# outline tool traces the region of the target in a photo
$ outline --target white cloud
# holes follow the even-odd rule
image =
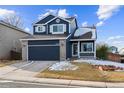
[[[82,27],[84,27],[88,26],[88,22],[86,21],[82,23]]]
[[[112,46],[117,46],[119,49],[124,48],[124,36],[116,35],[118,36],[112,36],[108,38],[105,42],[109,45],[111,46],[114,45]]]
[[[103,25],[104,25],[104,21],[101,21],[97,23],[96,26],[99,27]]]
[[[0,18],[2,18],[6,16],[15,14],[17,13],[13,10],[9,10],[0,8]]]
[[[69,16],[69,15],[66,10],[67,9],[59,9],[58,12],[58,16],[63,17],[64,17],[64,18]]]
[[[45,16],[50,15],[48,14],[52,14],[56,15],[57,11],[57,9],[53,10],[55,9],[47,9],[46,8],[45,13],[39,15],[38,18],[39,20]]]
[[[76,17],[78,17],[78,15],[76,14],[73,15]]]
[[[24,30],[27,32],[30,32],[30,30],[27,26]]]
[[[111,17],[112,15],[113,17],[113,13],[114,14],[119,11],[119,10],[121,6],[117,5],[100,5],[97,12],[96,13],[98,17],[99,20],[105,20]]]
[[[107,41],[112,40],[124,39],[124,36],[116,35],[118,36],[112,36],[107,39]]]
[[[66,9],[47,9],[46,8],[45,13],[39,15],[38,17],[39,21],[41,18],[50,14],[53,14],[61,17],[65,17],[64,18],[69,16],[69,14],[68,14]]]

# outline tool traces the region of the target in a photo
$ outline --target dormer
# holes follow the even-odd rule
[[[50,14],[44,17],[40,20],[34,24],[33,25],[33,34],[36,35],[42,35],[55,34],[59,34],[57,35],[62,34],[68,35],[72,32],[77,28],[77,24],[76,19],[75,17],[65,18],[64,18]]]

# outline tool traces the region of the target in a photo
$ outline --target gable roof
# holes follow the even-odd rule
[[[67,17],[69,18],[64,18],[67,20],[71,22],[72,21],[76,18],[74,17]]]
[[[44,17],[39,21],[34,24],[44,24],[54,18],[55,18],[55,16],[50,14]]]
[[[23,33],[28,34],[30,35],[31,34],[25,31],[24,30],[12,25],[1,20],[0,19],[0,24],[5,26],[16,30],[17,31],[19,31]]]
[[[80,27],[82,28],[78,28],[75,32],[73,38],[74,39],[96,39],[96,29],[95,28],[87,27]]]
[[[30,35],[22,38],[19,40],[46,40],[59,39],[66,39],[67,36],[63,34],[59,35],[55,35],[57,34],[53,35]]]
[[[46,24],[52,21],[57,18],[59,18],[63,20],[68,22],[72,22],[75,18],[75,17],[64,18],[59,16],[56,16],[52,14],[47,14],[49,15],[44,16],[42,19],[35,23],[33,24]]]
[[[124,48],[120,49],[119,53],[120,55],[124,55]]]

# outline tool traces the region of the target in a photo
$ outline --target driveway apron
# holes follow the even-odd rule
[[[53,61],[33,61],[35,62],[31,61],[33,62],[24,62],[20,63],[22,62],[13,64],[12,65],[1,68],[0,69],[0,77],[5,78],[3,77],[8,78],[11,77],[9,78],[16,77],[34,77],[34,76],[48,67],[53,64],[57,62]]]

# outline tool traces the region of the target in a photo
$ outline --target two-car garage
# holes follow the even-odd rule
[[[39,40],[35,41],[37,40],[33,41],[35,40],[32,40],[28,41],[28,55],[27,53],[28,57],[28,60],[59,60],[60,58],[60,45],[59,47],[60,43],[59,45],[59,40]]]

